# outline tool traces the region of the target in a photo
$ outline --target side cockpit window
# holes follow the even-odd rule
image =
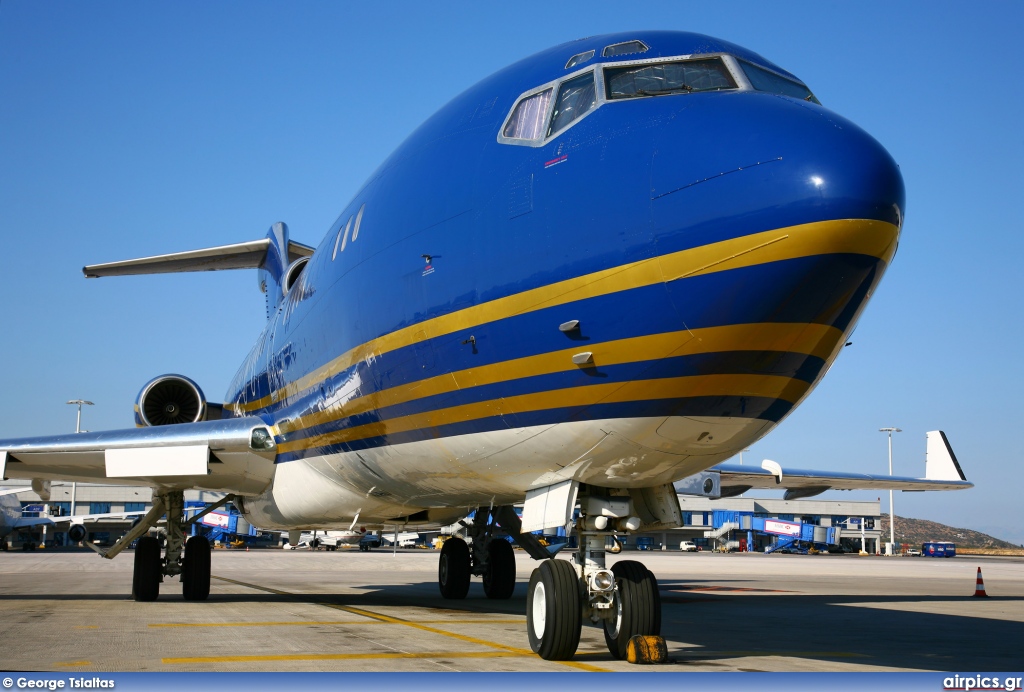
[[[607,68],[604,72],[606,88],[606,98],[609,100],[738,88],[728,70],[720,58],[710,58],[685,61],[635,65],[618,68]]]
[[[560,86],[547,136],[551,136],[564,128],[596,107],[597,103],[593,71],[566,81]]]
[[[647,52],[650,48],[642,41],[638,40],[634,40],[606,46],[602,52],[602,57],[614,57],[622,55],[641,53]]]
[[[519,102],[502,131],[504,138],[534,140],[543,136],[545,132],[546,118],[553,89],[549,88],[543,91],[524,98]]]
[[[802,84],[742,60],[738,60],[740,65],[754,89],[761,91],[797,98],[819,104],[818,100],[806,86]]]
[[[595,50],[590,50],[575,55],[568,60],[564,69],[568,70],[575,66],[583,64],[593,58],[595,54]]]

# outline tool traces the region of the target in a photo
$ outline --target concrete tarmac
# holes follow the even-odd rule
[[[490,601],[476,578],[465,601],[442,600],[436,582],[438,552],[425,550],[320,552],[267,550],[247,552],[214,551],[211,598],[201,603],[183,601],[178,580],[165,580],[159,601],[139,604],[130,600],[132,552],[108,562],[89,552],[0,553],[0,666],[3,670],[88,672],[99,671],[850,671],[936,670],[1000,672],[1021,670],[1024,635],[1024,558],[959,557],[950,559],[740,554],[629,552],[617,557],[643,561],[658,576],[663,607],[663,629],[672,661],[662,666],[634,666],[610,657],[599,628],[585,624],[577,657],[571,662],[544,662],[530,651],[525,629],[526,586],[536,562],[516,550],[518,583],[512,600]],[[981,566],[990,599],[974,598],[976,569]]]

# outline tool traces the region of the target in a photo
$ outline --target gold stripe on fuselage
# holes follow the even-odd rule
[[[537,310],[594,297],[669,281],[772,262],[818,255],[847,253],[871,256],[889,263],[895,251],[899,228],[884,221],[852,219],[816,222],[739,237],[611,268],[533,289],[454,312],[400,329],[359,345],[312,372],[258,400],[232,406],[237,413],[253,411],[298,394],[343,371],[360,361],[421,341]]]
[[[756,323],[723,326],[664,333],[623,339],[588,345],[592,352],[594,366],[599,367],[707,353],[730,351],[766,351],[800,353],[828,359],[843,333],[834,327],[818,324]],[[572,348],[510,360],[444,374],[379,391],[354,399],[327,406],[324,410],[281,423],[280,431],[286,433],[430,396],[528,377],[580,369],[570,358],[582,348],[578,345]]]
[[[421,413],[353,427],[290,442],[284,441],[278,445],[278,452],[283,453],[432,427],[503,415],[588,405],[648,400],[712,396],[741,396],[777,399],[795,402],[809,389],[811,383],[787,377],[771,375],[706,375],[598,384],[500,398]]]

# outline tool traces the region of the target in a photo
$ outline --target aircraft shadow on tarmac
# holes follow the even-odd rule
[[[1024,640],[1024,622],[971,615],[983,602],[1003,613],[1022,612],[1024,597],[991,598],[984,602],[966,597],[854,595],[818,595],[772,590],[747,589],[739,579],[736,586],[708,587],[676,579],[660,583],[663,608],[662,634],[668,640],[673,664],[696,667],[713,666],[716,660],[768,656],[876,666],[930,670],[981,670],[993,672],[1020,670],[1019,643]],[[525,613],[526,582],[520,581],[511,600],[497,601],[484,598],[481,585],[474,583],[466,600],[456,601],[441,599],[435,582],[359,586],[359,592],[331,593],[276,593],[256,590],[240,593],[211,592],[209,603],[312,604],[351,608],[404,607],[412,609],[407,616],[388,611],[389,615],[417,620],[425,614],[501,614],[521,616]],[[127,594],[62,594],[0,595],[0,600],[127,601]],[[178,607],[183,602],[175,582],[170,582],[158,602],[132,605],[162,611]],[[964,615],[916,612],[907,607],[961,610]],[[586,661],[602,660],[602,655],[587,655]],[[214,584],[230,585],[215,578]]]

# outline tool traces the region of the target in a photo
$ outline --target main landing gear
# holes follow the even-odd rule
[[[158,597],[164,576],[180,576],[184,600],[201,601],[207,598],[210,590],[211,566],[211,545],[205,536],[193,536],[185,540],[184,528],[188,523],[184,517],[183,491],[171,491],[155,497],[153,509],[114,546],[102,555],[111,559],[131,542],[137,540],[134,558],[132,597],[135,601],[155,601]],[[145,534],[166,511],[166,544],[162,558],[159,539]]]
[[[468,593],[471,576],[482,576],[484,591],[488,598],[499,600],[509,599],[514,592],[516,573],[515,553],[505,534],[516,536],[518,529],[510,530],[504,526],[509,523],[507,519],[500,529],[497,523],[500,517],[504,519],[512,507],[491,509],[486,507],[479,507],[472,523],[464,522],[470,542],[458,537],[448,538],[442,547],[439,561],[438,576],[439,589],[443,597],[449,599],[464,599]]]

